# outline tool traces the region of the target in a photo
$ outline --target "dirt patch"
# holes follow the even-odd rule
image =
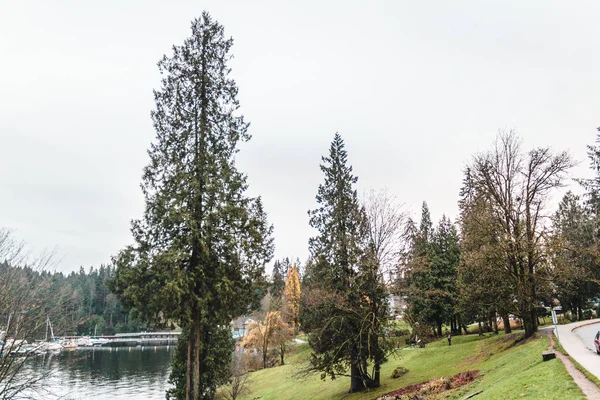
[[[472,370],[470,371],[462,372],[451,377],[444,377],[413,385],[408,386],[386,394],[377,398],[377,400],[397,400],[405,398],[418,399],[426,395],[432,395],[456,388],[470,383],[476,379],[479,374],[479,370]]]

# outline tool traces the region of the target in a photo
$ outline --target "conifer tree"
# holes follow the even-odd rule
[[[556,294],[559,299],[564,310],[570,309],[573,315],[577,315],[579,320],[583,319],[583,312],[587,305],[588,299],[593,298],[598,291],[598,275],[597,261],[598,249],[595,234],[595,219],[590,206],[586,207],[582,204],[578,196],[569,191],[563,198],[553,218],[552,248],[553,252],[553,281],[556,285]]]
[[[351,392],[359,391],[369,387],[379,386],[379,365],[385,361],[386,347],[383,334],[386,318],[389,314],[384,300],[385,291],[378,275],[374,254],[368,240],[365,212],[359,203],[357,193],[353,185],[358,181],[347,161],[347,153],[341,136],[336,133],[327,157],[322,158],[321,168],[325,178],[323,184],[319,185],[317,196],[318,208],[309,212],[311,226],[318,231],[318,235],[309,240],[311,259],[307,264],[306,277],[312,284],[310,295],[305,297],[302,320],[304,329],[309,332],[309,343],[312,347],[311,364],[313,370],[321,371],[321,377],[347,375],[349,370]],[[373,364],[375,373],[368,368],[369,363]]]
[[[423,203],[421,221],[418,230],[413,231],[411,248],[410,263],[409,313],[412,321],[430,325],[438,336],[442,336],[442,324],[449,322],[455,332],[457,329],[457,322],[453,319],[455,313],[457,268],[459,261],[459,240],[456,228],[444,215],[434,231],[427,203]]]
[[[274,299],[278,299],[282,297],[285,288],[285,284],[284,275],[282,271],[282,265],[280,261],[276,260],[273,267],[271,288],[270,292]]]
[[[135,244],[124,249],[114,259],[117,269],[113,287],[123,300],[133,305],[148,318],[164,317],[168,321],[174,321],[187,331],[186,399],[212,398],[216,383],[210,378],[211,346],[220,345],[212,342],[210,332],[229,324],[230,320],[244,312],[255,302],[256,282],[262,281],[265,263],[270,260],[273,249],[271,236],[272,228],[268,223],[260,199],[246,197],[246,176],[236,169],[235,158],[239,143],[249,140],[248,125],[238,112],[237,87],[227,66],[233,41],[225,37],[224,28],[205,12],[191,23],[192,35],[180,46],[174,46],[172,55],[163,57],[157,65],[163,77],[161,88],[154,93],[156,107],[152,114],[156,137],[148,152],[151,161],[144,170],[142,185],[145,202],[144,218],[131,222]]]

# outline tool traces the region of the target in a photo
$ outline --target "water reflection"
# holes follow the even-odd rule
[[[27,363],[23,372],[27,376],[40,376],[44,374],[49,374],[44,380],[44,394],[31,394],[36,398],[60,397],[66,399],[126,399],[130,400],[145,399],[164,399],[170,367],[171,355],[174,349],[173,345],[172,346],[98,348],[86,350],[65,351],[59,354],[49,354],[30,359]]]

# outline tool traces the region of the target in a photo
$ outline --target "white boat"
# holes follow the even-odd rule
[[[101,346],[103,345],[111,342],[111,340],[103,338],[92,338],[91,341],[92,342],[92,346]]]
[[[48,352],[59,352],[65,349],[64,348],[60,343],[56,342],[42,342],[36,350],[39,352],[43,353]]]

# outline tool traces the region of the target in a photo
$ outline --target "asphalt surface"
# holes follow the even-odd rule
[[[599,323],[590,325],[583,326],[572,331],[587,348],[595,352],[594,339],[595,335],[600,329],[600,320]],[[598,362],[600,362],[600,355],[598,358]]]
[[[560,343],[569,355],[580,364],[588,371],[600,380],[600,355],[596,354],[593,342],[594,337],[597,331],[600,330],[600,319],[593,319],[595,320],[582,321],[574,323],[558,326],[558,338]]]

